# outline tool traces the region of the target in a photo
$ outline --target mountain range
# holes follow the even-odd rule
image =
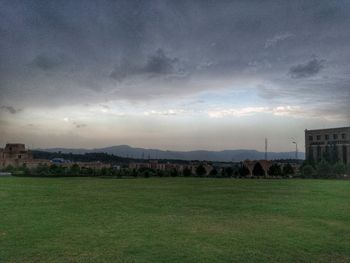
[[[253,160],[264,159],[265,153],[254,150],[241,149],[233,150],[211,151],[205,150],[183,151],[174,151],[154,149],[136,148],[126,145],[117,145],[119,146],[114,146],[102,148],[87,149],[79,148],[81,149],[60,148],[38,149],[40,150],[50,152],[57,152],[77,154],[92,153],[103,152],[101,153],[113,154],[122,157],[127,157],[141,159],[175,159],[179,160],[222,161],[242,161],[248,159]],[[268,159],[290,159],[295,158],[295,151],[291,152],[268,152],[267,155]],[[304,152],[298,152],[298,159],[304,159],[305,156]]]

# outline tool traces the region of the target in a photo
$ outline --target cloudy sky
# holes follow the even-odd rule
[[[262,1],[258,0],[214,1],[196,0],[122,1],[31,1],[1,0],[0,6],[0,143],[24,141],[30,148],[59,146],[88,148],[124,144],[135,146],[176,150],[206,149],[213,150],[245,148],[263,150],[265,136],[269,139],[270,151],[293,151],[292,137],[296,138],[302,150],[304,139],[304,129],[349,126],[350,120],[350,0]]]

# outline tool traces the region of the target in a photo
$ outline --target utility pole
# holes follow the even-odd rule
[[[265,160],[267,160],[267,152],[268,144],[268,140],[269,139],[265,138]]]
[[[293,137],[291,139],[293,140],[292,143],[295,144],[295,148],[296,146],[295,151],[295,159],[298,160],[298,145],[295,139]]]

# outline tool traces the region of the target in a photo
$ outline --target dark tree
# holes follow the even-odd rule
[[[280,165],[276,163],[272,165],[271,165],[268,171],[268,174],[271,176],[281,176],[282,174],[282,170]]]
[[[204,166],[202,165],[200,165],[196,167],[196,172],[197,176],[201,177],[205,175],[206,174],[206,170]]]
[[[233,168],[231,167],[226,167],[225,169],[225,173],[226,177],[232,177],[234,172]]]
[[[294,174],[294,170],[292,166],[290,165],[292,164],[287,163],[287,164],[283,166],[283,175],[285,176],[292,175]]]
[[[175,177],[177,177],[179,175],[177,170],[174,168],[172,170],[171,168],[170,175],[170,176]]]
[[[69,174],[73,176],[78,176],[80,173],[80,168],[78,164],[74,164],[70,167],[69,172]]]
[[[217,169],[215,168],[213,168],[210,172],[210,176],[215,177],[217,177],[218,173]]]
[[[331,164],[324,160],[322,160],[316,164],[316,175],[321,178],[326,178],[331,177]]]
[[[239,169],[239,174],[241,177],[245,177],[249,175],[250,173],[248,169],[248,168],[243,165],[241,165],[241,167]]]
[[[254,167],[253,171],[253,175],[256,176],[264,176],[265,174],[265,173],[260,163],[258,162],[257,162]]]
[[[304,165],[301,169],[301,173],[304,178],[311,178],[315,175],[315,171],[312,165],[308,164]]]
[[[183,175],[184,177],[188,177],[192,175],[192,172],[190,168],[186,167],[185,167],[183,171]]]

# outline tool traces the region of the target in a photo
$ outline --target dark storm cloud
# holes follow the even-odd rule
[[[339,78],[349,83],[350,37],[350,1],[345,0],[333,1],[324,0],[266,1],[165,1],[158,0],[148,1],[111,1],[107,0],[95,1],[14,1],[0,1],[0,103],[15,105],[21,107],[44,104],[51,107],[74,104],[101,103],[110,100],[143,100],[169,96],[183,96],[209,89],[215,90],[221,87],[215,84],[222,80],[234,80],[242,78],[255,79],[262,84],[272,82],[273,90],[291,100],[299,99],[298,94],[292,90],[303,90],[305,98],[309,97],[311,104],[314,91],[308,87],[321,84],[311,76],[328,76],[327,85],[333,88],[332,101],[345,106],[343,90],[339,84]],[[328,91],[318,85],[318,98],[325,103],[328,99]],[[232,85],[231,89],[245,89],[244,82],[240,85]],[[263,89],[258,92],[263,95],[268,93]],[[318,58],[307,59],[314,53]],[[269,100],[269,94],[263,98]]]
[[[144,65],[130,65],[129,61],[126,59],[123,60],[120,65],[115,68],[109,76],[120,81],[129,76],[143,74],[154,76],[164,75],[171,74],[176,72],[176,65],[178,62],[178,58],[172,58],[168,57],[162,49],[158,49],[154,54],[149,57]]]
[[[325,60],[320,60],[316,58],[313,59],[307,62],[293,66],[290,68],[289,73],[293,78],[306,78],[315,75],[320,72],[323,67],[324,69],[324,66]]]
[[[33,60],[31,64],[36,67],[43,70],[52,70],[60,66],[63,62],[63,57],[61,56],[55,56],[44,54],[38,54]]]
[[[21,111],[23,110],[21,109],[17,109],[12,106],[0,106],[0,109],[8,112],[12,114],[15,114],[20,112]]]

